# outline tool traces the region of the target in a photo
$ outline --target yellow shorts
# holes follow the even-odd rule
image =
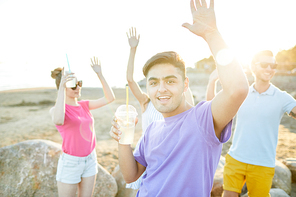
[[[272,184],[272,180],[275,172],[275,168],[261,166],[249,164],[238,161],[232,158],[228,153],[225,158],[226,160],[224,168],[223,177],[223,189],[225,190],[232,191],[237,193],[241,193],[241,189],[246,181],[248,192],[248,197],[270,197],[269,192]]]

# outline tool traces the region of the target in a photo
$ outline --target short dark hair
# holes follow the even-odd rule
[[[257,61],[258,63],[259,58],[263,56],[268,56],[273,57],[273,55],[272,51],[268,50],[265,50],[261,51],[257,53],[254,55],[251,63],[252,65],[256,63]]]
[[[168,51],[164,52],[158,53],[150,58],[145,64],[143,68],[143,73],[146,78],[150,69],[155,65],[160,64],[164,64],[166,63],[171,64],[180,70],[180,74],[185,81],[186,75],[185,63],[183,60],[178,53],[177,53],[173,51]]]

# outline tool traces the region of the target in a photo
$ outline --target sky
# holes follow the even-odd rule
[[[37,86],[54,86],[54,81],[50,76],[50,71],[57,67],[68,67],[66,56],[67,55],[71,69],[83,82],[85,86],[92,87],[96,86],[101,87],[100,83],[90,66],[90,57],[97,56],[101,61],[103,74],[111,87],[123,87],[126,83],[126,70],[129,54],[129,46],[126,34],[130,27],[136,27],[140,37],[140,41],[136,54],[134,78],[138,81],[144,78],[141,70],[146,61],[156,53],[171,50],[178,52],[186,63],[187,67],[194,67],[194,63],[211,55],[209,48],[203,39],[193,34],[181,26],[185,22],[192,23],[189,0],[151,0],[147,1],[137,0],[88,0],[84,1],[70,0],[53,0],[49,1],[39,0],[0,0],[0,72],[8,71],[17,73],[12,77],[16,84],[18,79],[29,80]],[[228,45],[235,51],[237,57],[243,62],[249,62],[255,52],[266,49],[272,50],[276,55],[278,51],[291,48],[296,45],[296,29],[295,25],[296,11],[296,0],[215,0],[215,9],[218,29]]]

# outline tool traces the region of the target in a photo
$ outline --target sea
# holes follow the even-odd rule
[[[55,84],[55,80],[51,76],[51,70],[54,70],[55,67],[42,67],[42,65],[21,65],[16,65],[5,63],[0,63],[0,91],[31,88],[47,88],[49,87],[56,88]],[[115,88],[124,88],[126,83],[125,66],[122,71],[119,68],[118,71],[110,70],[103,70],[103,74],[106,80],[110,87]],[[77,75],[78,79],[83,81],[83,87],[102,87],[100,81],[96,75],[93,71],[90,66],[85,69],[75,69],[73,72],[77,71]]]

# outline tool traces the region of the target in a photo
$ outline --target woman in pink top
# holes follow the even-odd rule
[[[57,182],[59,196],[76,196],[77,186],[78,188],[78,196],[92,196],[96,179],[96,175],[98,171],[97,166],[97,159],[95,149],[96,141],[94,129],[94,120],[90,110],[96,109],[114,101],[115,97],[113,92],[103,76],[100,63],[98,63],[98,59],[94,57],[91,61],[92,62],[91,66],[95,73],[96,73],[102,84],[103,90],[105,96],[96,100],[87,100],[77,101],[81,94],[82,81],[78,81],[75,87],[66,87],[66,83],[72,80],[77,81],[77,80],[73,73],[64,74],[64,69],[58,68],[52,71],[52,78],[56,79],[56,84],[58,91],[56,103],[54,107],[49,110],[53,121],[61,135],[63,140],[62,147],[63,152],[59,159],[56,178]]]

